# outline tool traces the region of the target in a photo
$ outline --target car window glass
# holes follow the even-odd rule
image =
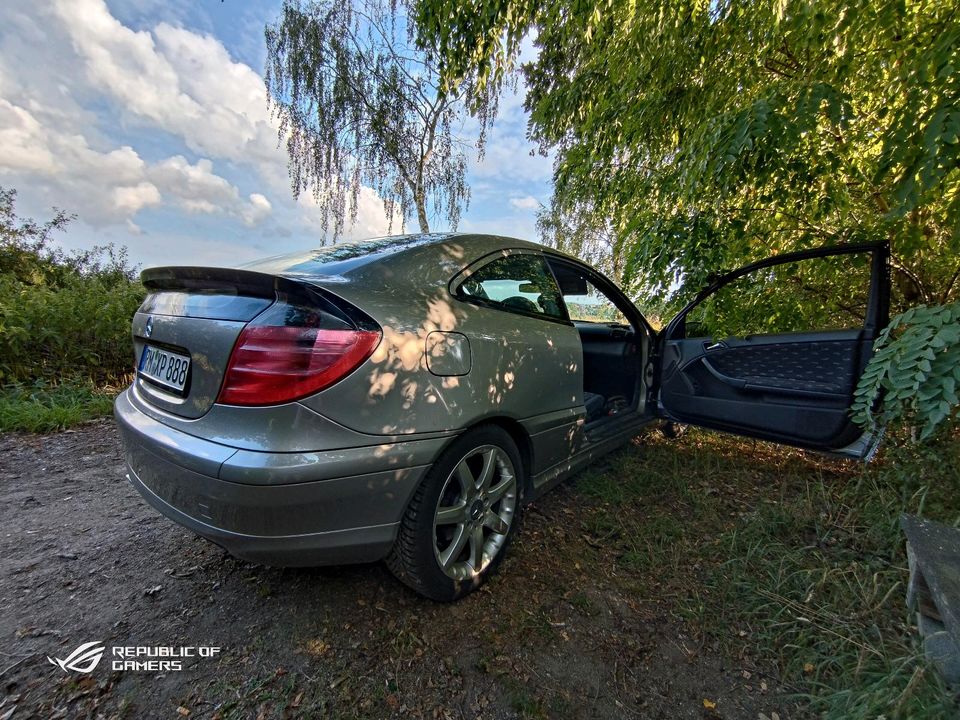
[[[461,296],[482,300],[506,310],[537,314],[564,319],[559,289],[544,259],[538,255],[516,254],[495,260],[474,271],[460,287],[458,292]]]
[[[686,337],[744,337],[750,335],[852,329],[864,327],[871,280],[871,258],[870,253],[813,258],[760,269],[726,284],[692,309],[686,317]]]
[[[586,281],[586,293],[565,293],[563,297],[571,320],[601,323],[609,323],[628,324],[624,315],[613,303],[610,299],[592,284]]]

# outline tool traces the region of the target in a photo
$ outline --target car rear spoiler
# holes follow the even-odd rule
[[[260,272],[239,269],[193,266],[168,266],[147,269],[141,272],[141,282],[150,291],[179,291],[229,289],[243,295],[273,299],[278,291],[289,291],[303,287],[301,283],[287,278]]]

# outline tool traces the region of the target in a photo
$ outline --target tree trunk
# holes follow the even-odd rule
[[[430,233],[427,214],[425,204],[426,206],[425,198],[422,193],[416,193],[414,197],[416,208],[418,221],[421,233]]]

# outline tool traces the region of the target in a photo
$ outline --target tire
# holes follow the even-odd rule
[[[398,579],[422,596],[441,602],[453,602],[474,590],[499,568],[519,521],[524,480],[523,467],[517,446],[506,431],[495,425],[483,425],[468,431],[442,452],[419,485],[402,518],[397,539],[386,561],[389,568]]]

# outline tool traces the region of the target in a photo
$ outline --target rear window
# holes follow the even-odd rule
[[[194,290],[189,292],[177,291],[162,291],[148,294],[140,308],[140,312],[149,314],[220,320],[248,321],[271,304],[273,300],[241,295],[222,288],[210,291]]]
[[[497,259],[474,271],[460,286],[457,292],[458,296],[506,311],[537,315],[566,320],[559,288],[544,258],[530,254],[516,254]]]

